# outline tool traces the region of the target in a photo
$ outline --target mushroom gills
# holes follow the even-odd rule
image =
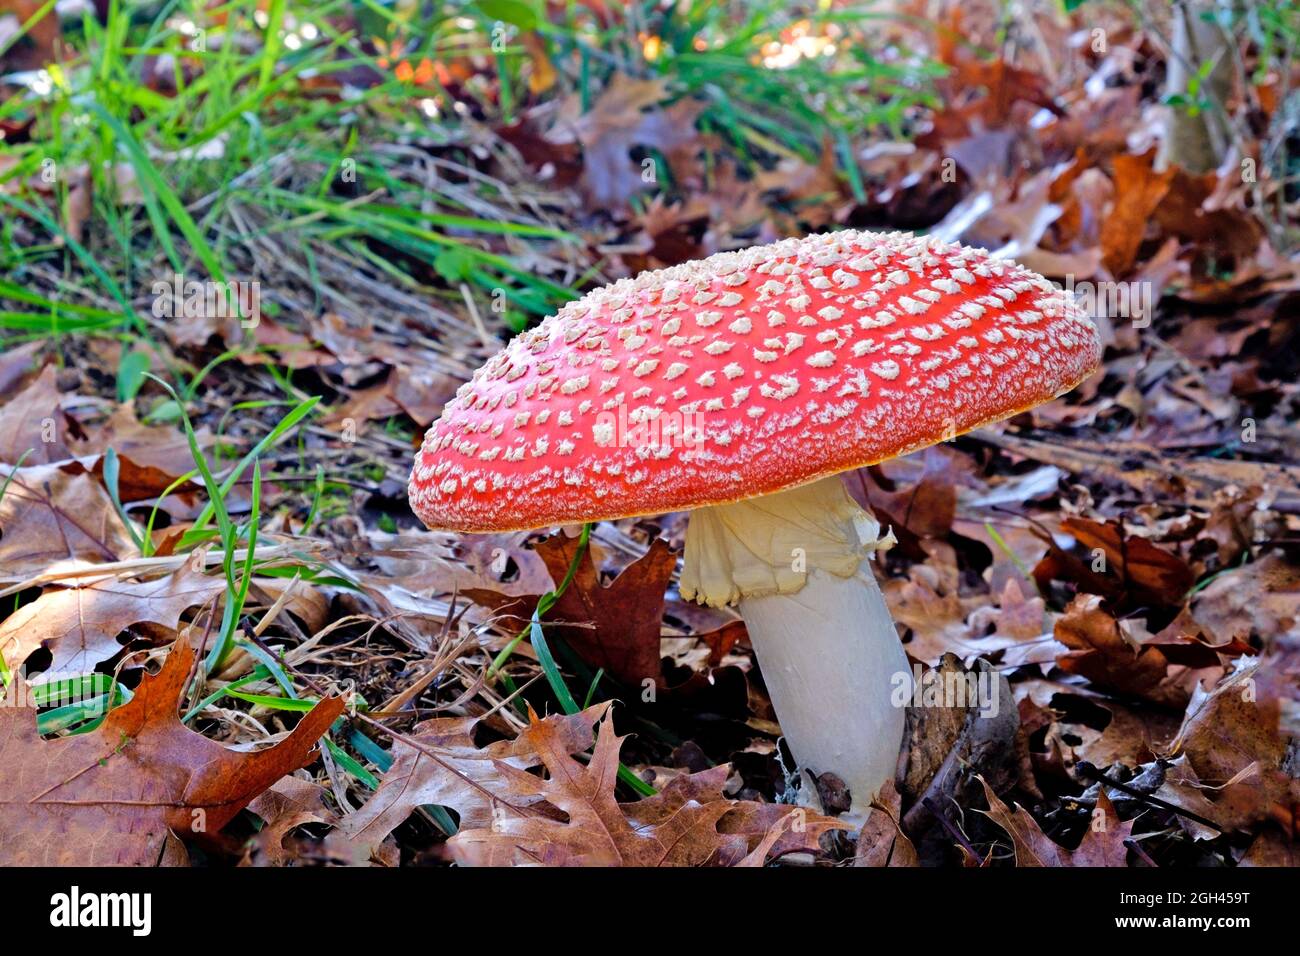
[[[713,605],[738,604],[781,727],[800,770],[838,775],[851,790],[851,816],[860,819],[883,784],[894,776],[905,723],[905,702],[912,696],[909,665],[867,557],[893,544],[892,534],[881,539],[877,522],[851,499],[837,475],[800,487],[736,503],[697,509],[688,524],[681,589],[684,597]],[[804,786],[815,794],[811,779],[804,777]]]

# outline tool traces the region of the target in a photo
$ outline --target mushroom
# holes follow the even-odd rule
[[[510,531],[691,509],[679,586],[684,597],[715,606],[736,604],[743,617],[784,735],[801,770],[833,773],[846,783],[859,814],[895,771],[906,715],[900,687],[911,688],[906,656],[867,558],[893,541],[847,493],[837,473],[904,455],[1040,404],[1074,388],[1098,366],[1101,348],[1096,328],[1062,291],[1038,275],[980,251],[909,234],[843,231],[750,248],[639,275],[593,291],[517,337],[473,375],[427,432],[408,486],[413,510],[429,527],[471,532]]]

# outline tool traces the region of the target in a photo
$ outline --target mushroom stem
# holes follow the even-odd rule
[[[838,476],[748,501],[696,510],[688,527],[681,589],[684,597],[715,605],[738,603],[783,732],[800,770],[838,775],[850,789],[853,816],[863,815],[882,785],[894,776],[905,720],[904,696],[910,698],[911,679],[906,657],[869,563],[863,558],[892,544],[892,535],[880,540],[878,524],[849,497]]]
[[[853,577],[844,579],[818,569],[810,570],[805,587],[797,594],[742,598],[739,607],[783,732],[800,769],[820,774],[831,770],[850,788],[853,814],[863,814],[884,783],[894,777],[905,723],[905,708],[894,703],[900,678],[910,687],[908,663],[870,566],[865,561]]]

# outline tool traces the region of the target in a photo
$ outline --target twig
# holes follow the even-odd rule
[[[983,856],[974,847],[960,830],[948,820],[936,800],[928,796],[922,799],[922,803],[940,823],[952,838],[977,860],[983,860]]]
[[[1144,862],[1149,866],[1153,868],[1159,868],[1157,863],[1144,851],[1136,839],[1130,838],[1123,841],[1124,846],[1132,851]]]
[[[1082,761],[1074,766],[1078,772],[1089,779],[1113,788],[1146,803],[1187,818],[1212,829],[1221,834],[1230,832],[1207,818],[1196,813],[1176,806],[1151,794],[1145,794],[1104,774],[1090,762]]]

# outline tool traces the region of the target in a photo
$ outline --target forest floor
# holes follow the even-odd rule
[[[1280,67],[1249,23],[1233,34],[1236,83],[1216,169],[1194,173],[1158,155],[1171,110],[1195,108],[1164,98],[1169,27],[1106,4],[1019,20],[992,4],[899,4],[866,14],[835,2],[798,15],[775,3],[628,7],[493,0],[443,5],[357,3],[91,4],[59,24],[51,3],[12,0],[0,15],[0,670],[12,705],[0,709],[0,778],[28,802],[0,801],[0,862],[321,864],[546,863],[1223,866],[1296,864],[1300,711],[1300,259],[1286,145],[1300,143],[1291,77],[1297,25],[1279,14]],[[459,385],[511,337],[586,290],[628,275],[780,238],[846,227],[911,230],[991,250],[1066,285],[1096,317],[1106,348],[1102,369],[1071,394],[1007,421],[845,477],[849,488],[899,539],[876,569],[909,658],[926,668],[989,675],[1016,706],[998,722],[960,705],[914,709],[899,777],[858,832],[808,809],[780,755],[780,730],[738,614],[687,604],[676,589],[685,513],[599,523],[584,531],[465,535],[425,530],[408,509],[405,486],[421,436]],[[211,307],[213,284],[234,283],[245,312]],[[685,817],[692,828],[667,856],[653,849]],[[125,786],[142,798],[129,808],[108,798]]]

